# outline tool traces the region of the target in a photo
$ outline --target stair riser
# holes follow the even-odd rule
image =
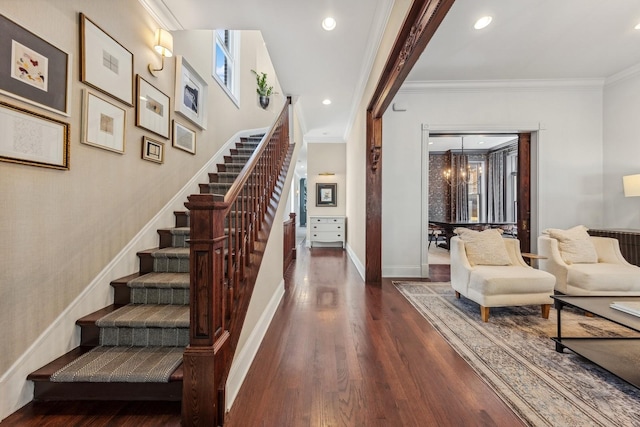
[[[148,288],[131,288],[131,303],[136,304],[159,304],[182,305],[189,305],[189,289],[170,289]]]
[[[100,343],[104,346],[133,346],[137,347],[152,346],[181,347],[186,347],[189,343],[189,328],[138,328],[116,327],[108,327],[100,329]]]
[[[153,263],[153,271],[156,272],[189,273],[189,257],[185,258],[154,258]]]
[[[115,395],[118,400],[135,401],[182,401],[182,381],[176,381],[165,383],[58,383],[38,381],[34,381],[34,401],[66,401],[83,400],[106,401],[114,400]]]

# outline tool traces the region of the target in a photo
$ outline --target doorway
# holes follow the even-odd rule
[[[537,188],[532,188],[532,170],[537,177],[537,129],[525,132],[503,131],[497,126],[485,131],[446,131],[424,124],[422,128],[422,177],[423,185],[422,242],[429,242],[429,222],[435,218],[443,222],[494,223],[515,224],[514,230],[507,230],[520,240],[521,252],[531,252],[531,239],[532,223],[537,225],[537,216],[532,217],[532,206],[537,206]],[[445,193],[447,189],[458,185],[452,177],[451,164],[446,160],[459,155],[465,155],[463,172],[467,180],[462,197],[453,197],[449,194],[434,194],[433,188],[439,189],[440,193]],[[422,277],[428,277],[429,265],[429,244],[422,244]],[[491,184],[499,177],[501,181],[500,185]],[[498,174],[492,178],[491,173]]]

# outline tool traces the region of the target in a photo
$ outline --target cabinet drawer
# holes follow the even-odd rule
[[[310,223],[315,224],[344,224],[345,220],[344,221],[344,217],[311,217],[310,219]]]
[[[328,223],[324,223],[320,224],[313,224],[311,227],[313,232],[318,231],[344,231],[344,225],[339,223],[338,224]]]
[[[323,242],[335,242],[344,240],[344,233],[340,232],[316,231],[311,231],[311,237],[312,241]]]

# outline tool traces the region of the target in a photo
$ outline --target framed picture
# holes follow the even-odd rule
[[[70,135],[69,124],[8,104],[0,102],[0,148],[0,160],[9,162],[65,170],[69,170],[69,153]]]
[[[4,65],[0,69],[0,93],[62,115],[69,116],[70,96],[70,55],[59,49],[0,14],[0,57]]]
[[[176,58],[175,106],[175,111],[179,113],[191,121],[201,129],[206,129],[207,121],[207,110],[206,106],[207,94],[207,85],[205,82],[183,57],[178,55]]]
[[[172,143],[174,147],[188,152],[195,155],[196,151],[196,136],[195,132],[182,125],[174,120],[173,123],[173,141]]]
[[[164,143],[152,139],[145,136],[142,140],[142,158],[149,161],[162,164],[164,161]]]
[[[136,125],[146,129],[168,139],[170,130],[169,106],[170,98],[162,92],[138,75],[137,80]]]
[[[336,197],[337,183],[316,183],[316,206],[320,206],[333,207],[337,206],[337,195]]]
[[[84,89],[83,104],[83,129],[81,141],[86,144],[123,154],[125,149],[126,111],[118,106],[105,100]]]
[[[80,14],[81,81],[98,90],[130,106],[133,106],[133,54],[105,32],[82,13]]]

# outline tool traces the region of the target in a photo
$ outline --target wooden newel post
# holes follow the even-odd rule
[[[224,367],[226,363],[229,332],[225,320],[225,299],[224,264],[225,258],[224,237],[224,216],[228,206],[221,197],[210,194],[189,195],[186,205],[190,212],[190,342],[183,356],[183,371],[182,426],[215,426],[222,425],[224,416]]]

